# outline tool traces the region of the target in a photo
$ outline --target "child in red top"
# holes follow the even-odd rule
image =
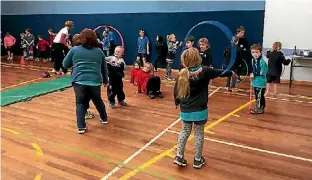
[[[46,62],[48,61],[47,57],[48,58],[49,53],[48,49],[50,44],[49,43],[49,42],[42,38],[44,37],[40,35],[38,36],[39,42],[38,40],[37,47],[38,51],[36,52],[38,52],[38,56],[37,57],[39,58],[36,58],[36,61],[39,61],[41,59],[44,61],[42,62]]]
[[[156,97],[163,98],[162,92],[160,90],[161,81],[159,76],[154,74],[154,68],[152,64],[148,62],[144,65],[143,70],[139,74],[137,82],[138,90],[137,92],[139,93],[144,92],[152,99],[154,99]]]
[[[4,46],[7,51],[8,55],[8,59],[7,57],[8,60],[13,60],[13,48],[16,42],[16,40],[12,35],[11,36],[9,32],[7,32],[5,37],[4,38]]]
[[[133,70],[131,72],[131,76],[130,85],[137,85],[137,79],[139,75],[142,71],[141,66],[140,68],[140,63],[139,61],[135,61],[133,68]]]

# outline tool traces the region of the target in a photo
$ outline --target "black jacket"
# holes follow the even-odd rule
[[[180,105],[180,108],[181,112],[195,112],[202,111],[206,109],[207,109],[208,97],[208,85],[210,80],[219,77],[223,72],[223,70],[220,70],[207,67],[201,67],[204,69],[196,76],[191,77],[190,82],[190,95],[186,98],[178,99],[177,96],[177,90],[178,79],[174,87],[174,92],[175,106]],[[227,76],[231,76],[233,72],[229,71],[222,75],[222,77]]]
[[[232,69],[234,69],[238,67],[242,62],[242,49],[239,47],[237,47],[237,50],[235,62],[231,68]],[[228,47],[230,48],[228,48],[224,51],[224,55],[223,53],[225,59],[224,61],[224,65],[227,66],[229,65],[231,58],[231,54],[232,48]]]
[[[205,50],[204,52],[200,52],[200,54],[202,58],[202,65],[204,66],[208,66],[209,68],[212,64],[212,57],[210,49]]]
[[[238,44],[237,47],[241,48],[241,52],[242,58],[248,62],[252,59],[251,53],[250,51],[250,47],[248,41],[246,37],[241,37],[243,38],[239,38]]]
[[[167,44],[164,40],[162,36],[159,36],[159,40],[156,43],[156,47],[157,57],[160,58],[166,58],[168,50]]]
[[[276,76],[281,76],[282,70],[282,64],[286,65],[290,64],[289,63],[285,58],[284,54],[282,52],[278,51],[267,51],[268,65],[268,70],[267,74],[269,75]]]
[[[115,80],[121,80],[124,76],[125,65],[124,60],[121,64],[117,64],[115,61],[111,61],[109,60],[116,57],[112,56],[108,56],[110,57],[106,57],[108,73],[109,81],[112,82]],[[117,58],[116,59],[117,61]]]

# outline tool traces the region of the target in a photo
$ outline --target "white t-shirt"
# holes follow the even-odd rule
[[[55,43],[61,43],[61,38],[63,33],[64,34],[68,35],[68,29],[65,27],[61,29],[55,37],[53,41]]]

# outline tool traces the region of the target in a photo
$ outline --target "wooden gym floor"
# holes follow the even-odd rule
[[[229,93],[223,88],[225,79],[214,80],[210,89],[209,110],[209,120],[206,126],[204,153],[207,163],[200,171],[192,168],[194,149],[194,138],[190,136],[185,155],[190,165],[185,168],[179,168],[173,164],[178,133],[182,124],[178,119],[179,111],[175,109],[172,96],[172,83],[163,80],[162,90],[166,98],[150,100],[143,94],[133,94],[136,86],[129,86],[128,76],[124,82],[128,107],[121,107],[114,110],[107,108],[109,124],[104,125],[99,122],[97,112],[92,104],[91,111],[95,113],[96,118],[88,121],[89,131],[83,135],[77,134],[76,124],[74,92],[72,88],[35,98],[30,101],[18,103],[2,108],[1,112],[2,120],[1,134],[2,160],[2,179],[9,180],[41,180],[61,180],[65,179],[76,180],[84,179],[88,180],[111,179],[138,179],[142,180],[155,179],[174,179],[179,180],[212,179],[221,180],[225,179],[236,180],[253,179],[257,180],[312,179],[312,87],[296,85],[289,91],[286,84],[281,84],[278,96],[267,95],[267,110],[265,114],[255,116],[248,114],[249,100],[249,83],[247,79],[237,87],[241,90],[235,93]],[[49,70],[50,63],[46,64],[39,63],[23,66],[2,61],[1,69],[2,88],[10,89],[29,84],[49,80],[39,78],[42,72]],[[103,98],[107,106],[106,93],[106,89],[102,88]]]

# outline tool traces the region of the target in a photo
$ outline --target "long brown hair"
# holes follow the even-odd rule
[[[93,30],[89,29],[84,29],[84,30],[80,32],[79,36],[78,36],[76,44],[82,45],[83,47],[87,49],[91,49],[95,47],[99,47],[99,43],[97,39],[96,33]]]
[[[179,73],[178,75],[177,86],[177,98],[185,98],[189,96],[190,90],[190,73],[189,69],[190,67],[194,67],[201,64],[202,62],[201,56],[200,55],[198,49],[194,48],[189,48],[182,53],[181,57],[181,61],[184,67]]]

